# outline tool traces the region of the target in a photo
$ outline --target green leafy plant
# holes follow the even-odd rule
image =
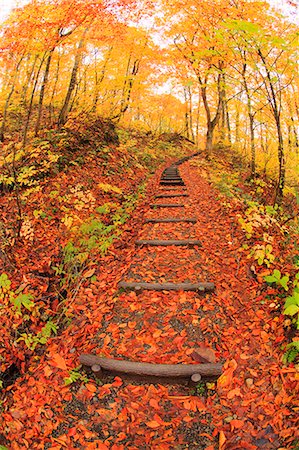
[[[65,385],[69,385],[74,383],[78,381],[85,383],[89,380],[88,379],[86,375],[82,375],[79,371],[81,369],[81,365],[76,368],[70,371],[68,377],[64,378],[64,381]]]
[[[275,283],[279,286],[280,286],[286,291],[290,290],[289,289],[288,282],[289,284],[289,276],[288,274],[284,275],[282,275],[280,271],[278,269],[274,269],[273,274],[268,276],[265,276],[265,281],[269,283]]]
[[[275,257],[272,252],[273,248],[271,244],[262,244],[254,246],[251,252],[251,256],[253,256],[255,260],[257,260],[258,265],[266,265],[268,268],[274,262],[275,258]]]
[[[287,297],[285,301],[283,314],[286,315],[293,317],[294,324],[295,324],[297,329],[299,329],[299,290],[295,289],[292,296]]]
[[[57,327],[50,319],[36,336],[31,333],[22,333],[20,337],[18,338],[16,342],[20,341],[24,341],[26,345],[30,350],[34,350],[38,344],[42,344],[42,345],[46,344],[52,333],[55,335],[57,334]]]
[[[31,298],[33,298],[31,294],[23,294],[18,291],[11,291],[11,282],[6,274],[4,273],[0,275],[0,299],[7,297],[9,301],[12,305],[18,315],[22,314],[22,307],[28,310],[28,311],[32,311],[35,305]]]
[[[293,341],[287,345],[285,354],[283,356],[282,360],[284,364],[290,363],[294,362],[299,355],[299,341]]]
[[[196,385],[192,391],[193,391],[194,395],[203,396],[205,395],[206,391],[206,386],[204,382],[202,381],[196,384]]]

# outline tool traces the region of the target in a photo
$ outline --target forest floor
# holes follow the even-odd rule
[[[86,275],[73,297],[71,325],[61,330],[59,335],[48,340],[46,350],[33,358],[23,374],[7,389],[3,408],[0,443],[10,449],[136,449],[203,449],[207,450],[278,449],[296,448],[292,443],[296,434],[296,389],[298,374],[294,365],[283,366],[281,345],[285,340],[284,318],[270,306],[275,292],[262,278],[270,270],[258,268],[258,274],[253,270],[238,217],[242,209],[239,199],[227,198],[215,188],[209,178],[209,164],[200,156],[180,166],[180,173],[186,185],[189,197],[183,198],[184,211],[149,209],[155,195],[162,192],[159,181],[163,167],[158,170],[147,185],[146,194],[126,223],[121,237]],[[217,381],[201,382],[194,388],[182,385],[152,384],[133,382],[116,377],[101,382],[79,367],[79,355],[85,353],[155,363],[195,363],[193,356],[197,349],[203,349],[224,365],[224,373]],[[210,281],[216,284],[215,293],[202,295],[189,292],[120,292],[117,283],[123,279],[134,281]],[[135,239],[191,238],[201,240],[203,247],[135,248]],[[145,218],[167,216],[197,217],[197,224],[144,224]],[[279,253],[281,236],[277,230],[272,250]],[[183,201],[171,199],[171,203]]]

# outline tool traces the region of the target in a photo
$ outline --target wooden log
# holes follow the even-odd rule
[[[195,218],[162,218],[160,219],[147,219],[146,218],[145,223],[181,223],[179,222],[191,223],[195,224],[197,221],[197,219]]]
[[[182,204],[151,204],[150,207],[151,208],[153,209],[158,208],[183,208],[186,206]]]
[[[79,358],[81,364],[90,367],[97,365],[106,370],[115,372],[148,376],[167,377],[189,377],[196,373],[202,375],[200,376],[214,377],[221,375],[222,371],[223,365],[219,363],[199,364],[156,364],[140,362],[133,362],[125,360],[118,360],[110,358],[99,357],[95,355],[87,354],[82,354]]]
[[[178,186],[183,186],[185,185],[183,181],[177,181],[165,180],[161,180],[160,183],[160,185],[163,185],[167,186],[171,185]]]
[[[175,186],[171,187],[161,186],[160,184],[159,189],[162,189],[161,193],[162,192],[176,191],[177,193],[178,189],[180,191],[186,191],[188,190],[186,186],[185,185],[183,186]]]
[[[190,194],[185,194],[181,193],[183,194],[160,194],[155,196],[155,198],[169,198],[184,197],[188,197],[189,195]]]
[[[210,282],[187,283],[167,283],[169,282],[161,283],[134,282],[128,282],[122,281],[118,283],[118,287],[123,289],[133,291],[131,290],[140,291],[144,290],[163,291],[182,291],[203,292],[212,292],[215,288],[215,284]]]
[[[134,243],[139,246],[143,245],[154,246],[193,246],[202,246],[201,241],[197,240],[185,239],[187,240],[163,240],[155,239],[153,240],[138,240]]]

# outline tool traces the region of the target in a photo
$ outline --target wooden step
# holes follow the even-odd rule
[[[217,377],[222,374],[223,369],[223,365],[219,363],[187,364],[159,364],[124,360],[102,357],[91,354],[80,354],[79,361],[83,366],[90,367],[96,376],[101,378],[104,374],[105,371],[111,372],[115,376],[117,373],[123,377],[129,375],[143,377],[156,377],[156,380],[152,379],[151,383],[161,383],[165,380],[172,378],[179,380],[182,378],[191,378],[192,380],[199,380],[203,377]]]
[[[155,198],[169,198],[182,197],[186,197],[190,196],[187,194],[183,194],[184,193],[180,194],[160,194],[155,196]]]
[[[160,183],[160,185],[171,186],[169,185],[178,186],[183,186],[185,185],[183,181],[174,181],[164,180],[166,181],[161,180]]]
[[[153,209],[158,208],[183,208],[186,206],[182,204],[151,204],[150,207],[151,208]]]
[[[145,245],[152,246],[190,246],[202,246],[201,241],[197,240],[188,239],[182,240],[174,240],[176,239],[170,240],[163,240],[156,239],[152,240],[138,240],[134,243],[139,246]]]
[[[187,283],[169,283],[165,282],[161,283],[136,282],[129,282],[121,281],[118,285],[118,287],[127,290],[142,291],[142,290],[165,291],[189,291],[208,292],[212,292],[215,288],[215,284],[210,282]]]
[[[187,223],[191,223],[195,224],[197,221],[197,219],[195,218],[161,218],[156,219],[147,219],[146,218],[145,223],[180,223],[182,222]]]

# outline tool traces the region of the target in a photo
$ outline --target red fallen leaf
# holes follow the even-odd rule
[[[195,351],[192,352],[191,357],[196,361],[200,363],[215,363],[216,361],[215,351],[208,347],[203,347],[205,346],[201,347],[197,347]]]
[[[122,386],[123,382],[121,378],[119,377],[115,377],[115,381],[111,384],[113,385],[111,386],[118,387]]]
[[[233,419],[230,423],[230,425],[233,432],[234,428],[237,428],[238,429],[243,427],[245,423],[243,420]]]

